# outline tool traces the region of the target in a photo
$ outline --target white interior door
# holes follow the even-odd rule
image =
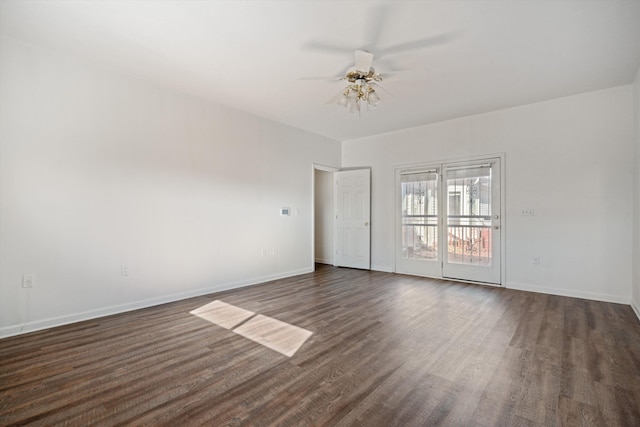
[[[444,201],[446,214],[446,224],[443,230],[446,234],[443,239],[446,246],[443,261],[443,277],[497,284],[501,283],[501,262],[500,250],[502,230],[500,212],[500,159],[494,159],[489,162],[447,165],[444,166]]]
[[[335,193],[336,225],[336,250],[335,265],[345,267],[364,269],[370,269],[370,169],[360,169],[359,170],[339,171],[335,173],[335,180],[336,184]]]

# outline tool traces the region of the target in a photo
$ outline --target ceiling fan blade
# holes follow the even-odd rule
[[[395,98],[395,95],[391,92],[378,83],[370,83],[375,89],[376,90],[380,89],[388,95],[393,98]],[[381,102],[384,100],[380,99]]]
[[[407,51],[427,48],[447,43],[454,39],[456,37],[453,32],[443,34],[413,41],[393,45],[383,49],[378,50],[378,55],[391,55],[401,53]]]
[[[383,81],[388,81],[409,80],[421,80],[427,78],[427,71],[423,69],[418,69],[414,70],[401,70],[379,73]]]
[[[366,73],[368,73],[370,69],[373,60],[374,54],[366,51],[360,50],[355,50],[355,70]]]
[[[311,41],[304,44],[303,47],[304,48],[312,50],[328,52],[334,53],[338,53],[351,54],[354,49],[347,47],[336,45],[330,43]]]
[[[303,81],[312,80],[319,80],[330,81],[334,82],[335,81],[339,81],[344,79],[344,76],[308,76],[306,77],[302,77],[297,80],[299,80]]]
[[[326,105],[328,105],[336,103],[340,97],[342,97],[345,91],[344,92],[344,89],[340,91],[324,103]]]
[[[385,24],[388,20],[392,10],[389,4],[384,3],[372,9],[367,20],[367,30],[364,35],[364,39],[367,43],[363,48],[373,52],[377,52],[380,38],[380,35],[385,31]]]

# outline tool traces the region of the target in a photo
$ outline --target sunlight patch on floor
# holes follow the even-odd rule
[[[203,319],[227,329],[231,329],[253,316],[255,313],[251,311],[247,310],[217,300],[191,311],[190,313]]]
[[[259,314],[234,330],[234,332],[289,357],[293,356],[297,351],[312,334],[312,332],[302,328]]]
[[[217,300],[193,310],[189,313],[226,329],[231,329],[235,333],[291,358],[313,333],[307,330],[276,319],[249,311],[221,301]]]

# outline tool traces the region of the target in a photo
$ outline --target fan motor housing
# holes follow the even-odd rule
[[[369,82],[373,80],[377,81],[381,81],[380,75],[375,73],[375,70],[372,66],[367,74],[360,71],[356,70],[351,71],[346,74],[346,79],[351,83],[355,83],[359,80],[363,80]]]

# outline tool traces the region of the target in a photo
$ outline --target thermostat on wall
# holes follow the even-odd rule
[[[290,208],[288,207],[281,207],[280,210],[280,215],[283,216],[289,216],[290,214]]]

